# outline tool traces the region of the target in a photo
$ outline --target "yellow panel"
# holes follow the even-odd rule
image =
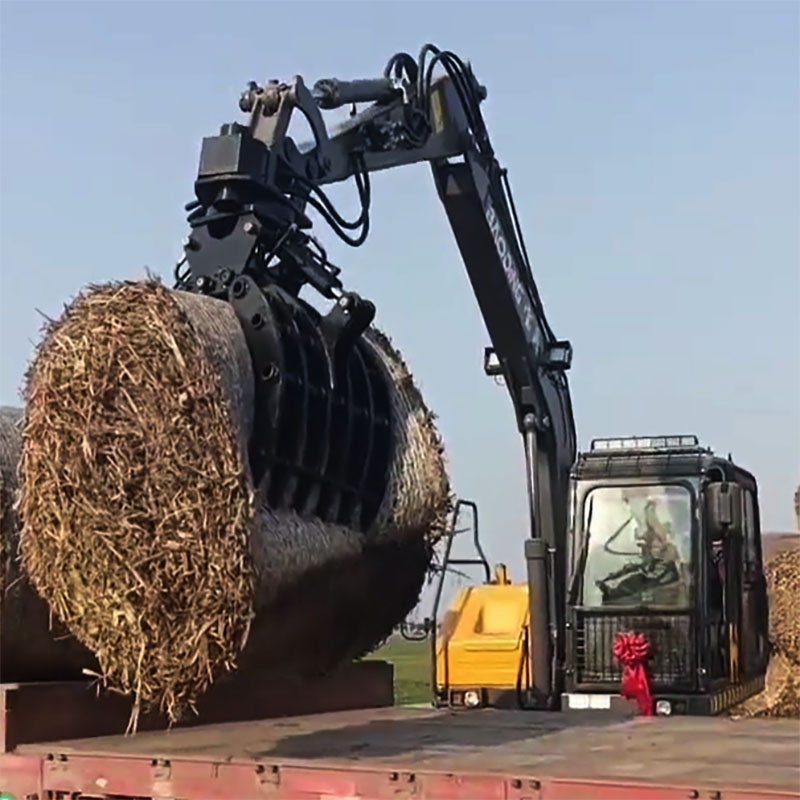
[[[515,688],[525,657],[525,633],[528,623],[528,585],[490,584],[464,589],[458,594],[443,620],[437,650],[437,682],[441,688],[446,681],[452,688]],[[523,686],[528,684],[523,674]]]

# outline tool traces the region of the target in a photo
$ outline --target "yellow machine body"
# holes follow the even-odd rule
[[[436,669],[437,692],[444,701],[461,705],[465,692],[486,693],[487,689],[514,692],[529,687],[528,654],[529,593],[527,584],[511,584],[505,565],[498,565],[493,582],[460,590],[445,615],[437,638]]]

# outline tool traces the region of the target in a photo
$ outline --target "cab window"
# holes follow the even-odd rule
[[[750,490],[746,489],[742,493],[743,554],[745,575],[749,577],[760,574],[761,569],[757,526],[755,515],[755,506],[753,494]]]
[[[584,544],[586,548],[583,575],[583,605],[591,607],[621,606],[689,608],[693,581],[692,530],[692,497],[687,487],[675,485],[655,485],[651,486],[601,487],[593,489],[585,498],[583,512]]]

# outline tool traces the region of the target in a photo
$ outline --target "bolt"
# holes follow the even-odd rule
[[[224,268],[219,271],[219,277],[221,281],[225,286],[229,285],[233,277],[233,271],[227,268]]]
[[[245,233],[253,235],[257,235],[259,231],[259,227],[253,221],[249,221],[244,224],[243,229]]]
[[[523,418],[523,425],[526,430],[530,430],[536,427],[536,419],[533,413],[526,413]]]
[[[254,108],[254,97],[260,90],[260,88],[256,82],[250,81],[246,90],[241,94],[239,104],[240,110],[245,113],[249,113]]]
[[[195,279],[195,285],[197,289],[204,292],[208,284],[208,280],[206,276],[199,275]]]
[[[237,279],[233,284],[232,288],[234,297],[238,299],[242,298],[248,293],[248,287],[247,282],[241,279]]]

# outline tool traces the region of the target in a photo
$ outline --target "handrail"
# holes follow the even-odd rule
[[[474,501],[458,499],[453,510],[451,523],[447,536],[431,617],[426,620],[426,626],[431,633],[431,689],[433,704],[437,705],[438,696],[437,689],[438,678],[437,661],[437,622],[446,573],[449,565],[482,565],[485,573],[485,583],[491,583],[491,568],[480,543],[479,534],[478,507]],[[464,507],[472,510],[474,523],[473,532],[473,544],[479,556],[475,559],[451,559],[450,556],[459,513]],[[450,704],[449,689],[448,663],[445,652],[445,695]]]

